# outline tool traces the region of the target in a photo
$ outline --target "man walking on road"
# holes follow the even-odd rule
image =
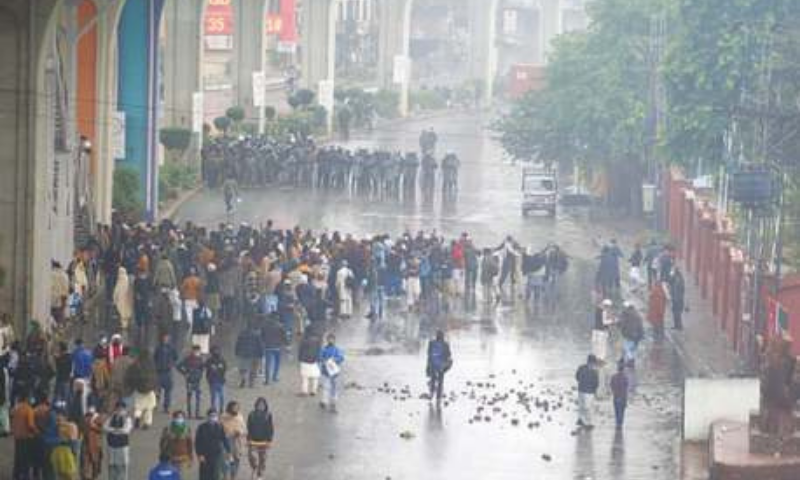
[[[203,373],[205,368],[205,364],[200,353],[200,347],[195,344],[191,353],[180,362],[177,367],[178,371],[184,376],[186,383],[186,409],[188,417],[192,417],[192,399],[194,399],[195,407],[194,414],[194,418],[200,418],[201,384]]]
[[[208,412],[208,420],[200,425],[196,431],[195,440],[195,451],[200,465],[199,472],[199,480],[221,480],[224,466],[225,456],[230,454],[231,447],[223,428],[219,422],[219,417],[217,411],[212,408]]]
[[[154,359],[158,378],[158,391],[163,408],[163,413],[169,413],[171,405],[171,398],[173,383],[172,371],[178,360],[178,353],[171,343],[168,333],[162,336],[161,342],[156,348],[154,355]]]
[[[673,268],[672,274],[669,280],[669,290],[673,319],[673,329],[678,330],[682,330],[683,327],[682,318],[685,308],[685,280],[680,270],[677,266]]]
[[[578,417],[577,425],[589,429],[593,428],[591,411],[593,400],[597,392],[599,384],[599,376],[597,370],[597,358],[593,355],[588,355],[586,364],[580,366],[576,373],[576,378],[578,385]]]
[[[429,389],[430,401],[436,398],[437,402],[441,401],[443,394],[443,389],[444,377],[446,373],[452,366],[452,357],[449,343],[445,341],[443,331],[437,330],[435,339],[429,343],[426,372],[429,380]]]
[[[109,418],[104,425],[104,430],[106,434],[108,458],[108,480],[127,480],[130,461],[130,453],[129,440],[130,434],[133,428],[133,423],[126,411],[126,407],[124,402],[120,401],[116,405],[113,413]]]
[[[618,363],[617,371],[612,377],[610,383],[610,388],[612,392],[616,424],[616,429],[621,429],[623,425],[627,406],[629,383],[625,370],[625,365],[622,361]]]
[[[330,408],[331,413],[336,413],[336,403],[338,395],[337,381],[341,371],[341,365],[344,361],[344,356],[341,350],[335,344],[335,337],[332,333],[327,335],[327,344],[320,353],[319,363],[320,363],[323,396],[320,405],[322,409]]]

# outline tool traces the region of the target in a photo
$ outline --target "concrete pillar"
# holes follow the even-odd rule
[[[200,90],[201,86],[200,64],[201,60],[202,11],[204,2],[173,0],[168,0],[164,8],[163,20],[166,24],[166,46],[162,62],[164,68],[165,102],[161,126],[192,128],[192,95]]]
[[[396,90],[400,93],[399,110],[401,116],[406,116],[408,111],[408,94],[411,71],[407,72],[407,77],[405,83],[399,84],[394,83],[394,60],[396,56],[409,57],[411,14],[414,0],[383,0],[379,5],[379,39],[378,68],[379,82],[382,88],[389,90]],[[409,69],[411,68],[409,59]]]
[[[497,14],[499,0],[468,0],[470,37],[470,70],[472,78],[480,83],[483,106],[488,106],[492,101],[494,89],[494,79],[497,68],[497,57],[496,36]]]
[[[93,186],[96,222],[109,224],[111,220],[113,184],[113,173],[116,160],[113,157],[113,123],[114,115],[118,108],[117,103],[117,56],[116,39],[117,31],[116,27],[121,9],[121,3],[100,14],[98,21],[98,75],[97,96],[98,100],[97,111],[98,124],[97,129],[97,140],[93,148],[98,159],[97,168]]]
[[[339,0],[304,0],[302,7],[302,85],[306,88],[316,90],[320,81],[325,80],[333,80],[335,76],[336,30],[336,9]]]
[[[257,117],[257,112],[253,104],[253,72],[263,71],[263,48],[265,13],[265,0],[237,0],[233,2],[235,14],[234,51],[233,73],[236,104],[244,107],[246,112],[246,118],[253,119]]]

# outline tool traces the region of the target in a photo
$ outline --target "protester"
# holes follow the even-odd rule
[[[248,415],[247,424],[248,457],[251,468],[257,480],[262,480],[264,475],[266,459],[266,453],[271,446],[274,438],[274,427],[272,417],[266,399],[261,397],[256,400],[253,411]]]
[[[597,370],[597,360],[593,355],[589,355],[585,364],[580,366],[576,373],[576,378],[578,386],[578,416],[577,425],[583,428],[590,429],[594,428],[592,421],[592,414],[593,400],[597,392],[599,385],[599,376]]]
[[[191,429],[187,422],[186,417],[183,411],[174,411],[170,422],[162,431],[159,443],[160,447],[160,455],[165,457],[171,464],[175,466],[184,478],[188,478],[188,474],[194,460],[194,442]]]
[[[654,336],[657,340],[663,338],[664,332],[664,319],[667,306],[667,295],[662,281],[655,281],[651,287],[648,302],[648,309],[647,320],[651,325],[653,330]]]
[[[227,404],[224,412],[220,418],[220,422],[230,445],[231,450],[230,455],[231,459],[226,465],[224,478],[227,480],[234,480],[237,478],[242,456],[245,454],[245,444],[247,433],[247,428],[244,418],[241,414],[238,402],[232,401]]]
[[[199,426],[196,432],[194,444],[196,454],[199,464],[199,480],[221,480],[222,478],[226,456],[230,455],[231,447],[223,429],[219,422],[219,416],[217,411],[212,408],[207,411],[207,420]]]
[[[321,373],[318,361],[322,345],[322,336],[317,328],[309,328],[304,333],[299,346],[298,357],[298,361],[300,365],[300,379],[301,383],[300,392],[300,396],[315,396],[318,390],[318,384]]]
[[[171,406],[172,393],[173,385],[173,370],[178,361],[178,353],[170,341],[169,334],[164,333],[161,337],[161,341],[154,352],[154,360],[158,381],[158,392],[164,413],[169,413]]]
[[[205,363],[205,369],[206,379],[209,385],[210,399],[211,408],[221,412],[225,402],[225,390],[224,392],[227,368],[227,364],[222,355],[220,347],[216,345],[211,348],[211,354]]]
[[[212,316],[212,312],[201,299],[198,304],[197,308],[193,308],[191,317],[188,317],[192,319],[191,328],[191,340],[193,346],[199,346],[201,355],[208,355],[210,352],[210,339],[213,331]]]
[[[622,311],[619,316],[619,326],[620,332],[623,338],[623,360],[627,366],[634,367],[635,365],[636,354],[639,344],[644,337],[644,330],[643,319],[635,307],[629,302],[624,302]]]
[[[158,376],[156,370],[156,366],[148,350],[144,349],[139,352],[136,359],[127,371],[126,378],[127,390],[131,392],[133,409],[133,416],[136,427],[146,430],[152,425],[153,419],[153,412],[157,406],[156,390],[158,387]]]
[[[322,409],[328,409],[333,413],[337,413],[337,408],[336,404],[338,397],[338,381],[341,371],[341,366],[344,361],[344,357],[343,353],[335,343],[335,335],[329,333],[326,338],[327,342],[325,346],[321,351],[319,357],[323,396],[320,405]]]
[[[444,383],[444,376],[450,369],[453,363],[451,351],[449,343],[445,341],[443,331],[437,330],[435,339],[430,342],[428,347],[426,373],[429,380],[429,397],[432,401],[435,397],[437,402],[441,401],[443,395]]]
[[[281,363],[282,349],[287,345],[287,333],[283,325],[276,319],[276,314],[271,314],[264,322],[261,329],[262,335],[262,341],[264,349],[264,373],[265,371],[264,386],[278,381]]]
[[[669,295],[673,319],[673,329],[678,330],[683,330],[683,314],[686,307],[685,302],[685,283],[683,275],[679,267],[675,266],[669,279]]]
[[[242,329],[237,338],[234,351],[237,358],[240,379],[238,388],[253,387],[260,367],[262,357],[265,351],[262,340],[261,333],[252,322],[246,328]]]
[[[184,376],[186,388],[186,411],[188,416],[199,419],[200,417],[201,387],[201,383],[205,369],[205,363],[200,353],[200,347],[195,344],[192,348],[191,353],[181,360],[177,366],[177,370]],[[192,414],[192,400],[194,400],[194,417]]]
[[[623,425],[628,401],[629,382],[625,370],[625,366],[623,362],[619,362],[616,373],[611,377],[610,384],[610,388],[612,392],[614,409],[615,414],[616,428],[621,429]]]
[[[108,458],[108,480],[128,480],[128,476],[130,461],[130,434],[133,428],[133,422],[127,413],[125,403],[120,401],[116,405],[114,411],[106,421],[103,428],[106,433],[106,438]]]
[[[182,477],[179,471],[170,460],[168,456],[163,453],[159,455],[159,460],[157,465],[151,469],[147,480],[180,480],[187,477]]]
[[[11,429],[14,442],[14,460],[13,475],[14,479],[26,479],[30,478],[31,472],[34,468],[36,440],[40,432],[35,420],[35,414],[32,400],[28,398],[27,392],[21,392],[26,394],[21,396],[20,399],[12,411],[11,416]]]
[[[81,449],[81,476],[82,480],[96,480],[101,476],[104,456],[103,453],[103,417],[98,413],[94,407],[90,407],[81,426],[81,435],[83,439]]]

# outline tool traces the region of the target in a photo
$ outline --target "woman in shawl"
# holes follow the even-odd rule
[[[116,284],[113,293],[113,301],[118,313],[120,317],[120,325],[123,330],[127,330],[134,313],[133,296],[133,290],[131,287],[127,272],[124,267],[119,267]]]
[[[225,476],[226,480],[235,480],[237,476],[242,456],[245,450],[245,443],[247,432],[245,421],[239,410],[239,406],[238,402],[232,401],[227,404],[225,411],[220,418],[220,422],[231,447],[231,454],[232,460],[226,467]]]

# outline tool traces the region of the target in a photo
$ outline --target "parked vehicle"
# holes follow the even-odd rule
[[[532,167],[524,167],[522,173],[522,190],[523,194],[522,207],[522,212],[525,217],[530,211],[545,211],[551,218],[556,215],[558,192],[558,183],[556,170],[542,166],[536,166]]]

